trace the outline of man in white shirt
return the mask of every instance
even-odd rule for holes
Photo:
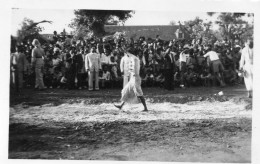
[[[95,90],[99,90],[99,72],[101,69],[100,55],[96,53],[96,47],[93,46],[90,51],[90,53],[86,55],[85,60],[85,66],[86,70],[88,73],[89,91],[93,90],[93,85],[94,77],[95,75]]]
[[[123,58],[121,59],[120,64],[120,70],[123,75],[123,87],[128,83],[130,79],[129,66],[130,59],[128,55],[126,54],[128,53],[125,53]]]
[[[179,64],[180,68],[180,75],[181,73],[180,86],[182,88],[184,88],[184,75],[186,71],[186,66],[187,58],[189,55],[189,47],[190,46],[186,45],[182,48],[184,48],[184,51],[181,52],[179,57],[179,61],[180,65]]]
[[[211,64],[212,70],[216,79],[220,82],[220,84],[222,87],[226,85],[224,82],[223,76],[222,74],[224,70],[224,68],[219,58],[218,54],[214,51],[212,50],[212,46],[209,46],[208,51],[204,56],[205,57],[209,57]]]
[[[107,53],[105,49],[105,52],[100,54],[100,58],[102,67],[105,65],[108,65],[109,63],[110,58],[108,52]]]

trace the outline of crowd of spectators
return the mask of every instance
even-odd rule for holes
[[[116,36],[97,38],[93,37],[86,39],[81,38],[76,40],[68,36],[59,36],[55,32],[52,41],[41,45],[45,52],[44,60],[43,77],[44,84],[48,88],[81,89],[88,88],[88,75],[85,68],[85,57],[90,51],[93,46],[95,51],[100,55],[101,64],[101,68],[99,72],[99,82],[101,88],[122,88],[123,82],[122,73],[120,67],[120,62],[124,54],[123,46],[127,44],[133,46],[132,53],[140,57],[141,65],[140,73],[142,80],[142,87],[163,87],[167,89],[167,85],[173,85],[172,89],[178,87],[185,88],[199,86],[222,86],[239,84],[243,81],[237,74],[242,49],[241,45],[235,44],[231,45],[228,41],[217,42],[210,44],[202,44],[202,39],[196,40],[184,40],[186,39],[176,40],[176,39],[167,41],[163,40],[158,36],[154,39],[142,37],[135,39],[127,39],[121,34]],[[35,87],[35,73],[31,66],[32,50],[33,49],[32,40],[27,40],[18,44],[19,49],[26,57],[26,66],[23,73],[23,87]],[[172,71],[166,72],[166,55],[170,54],[173,65]],[[173,76],[169,79],[167,76]],[[11,67],[14,65],[11,62]]]

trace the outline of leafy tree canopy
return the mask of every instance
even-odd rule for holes
[[[73,19],[71,24],[69,26],[75,29],[75,35],[80,34],[93,33],[93,35],[98,36],[102,36],[106,34],[105,31],[104,26],[107,25],[116,25],[120,23],[124,23],[127,19],[131,17],[134,12],[135,11],[127,10],[87,10],[83,9],[85,10],[74,10],[74,15],[75,13],[76,18]]]
[[[25,17],[21,24],[21,28],[17,31],[17,37],[18,41],[22,41],[27,37],[31,35],[39,34],[43,29],[42,27],[34,26],[32,28],[32,26],[35,22],[33,20],[26,18]]]

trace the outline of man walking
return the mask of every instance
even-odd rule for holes
[[[95,90],[99,90],[99,72],[101,69],[100,55],[96,53],[96,47],[93,46],[90,51],[90,53],[86,55],[85,62],[85,66],[87,73],[88,71],[88,76],[89,90],[92,91],[93,89],[93,85],[94,77],[95,75]]]

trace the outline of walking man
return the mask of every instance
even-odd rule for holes
[[[130,80],[124,87],[121,93],[121,104],[117,105],[113,105],[119,109],[121,109],[125,103],[125,102],[130,103],[137,103],[139,98],[144,107],[144,110],[142,111],[147,112],[148,110],[146,104],[141,87],[141,83],[140,72],[140,62],[139,58],[132,54],[133,50],[129,47],[126,51],[127,54],[130,58],[129,68],[130,72]]]

